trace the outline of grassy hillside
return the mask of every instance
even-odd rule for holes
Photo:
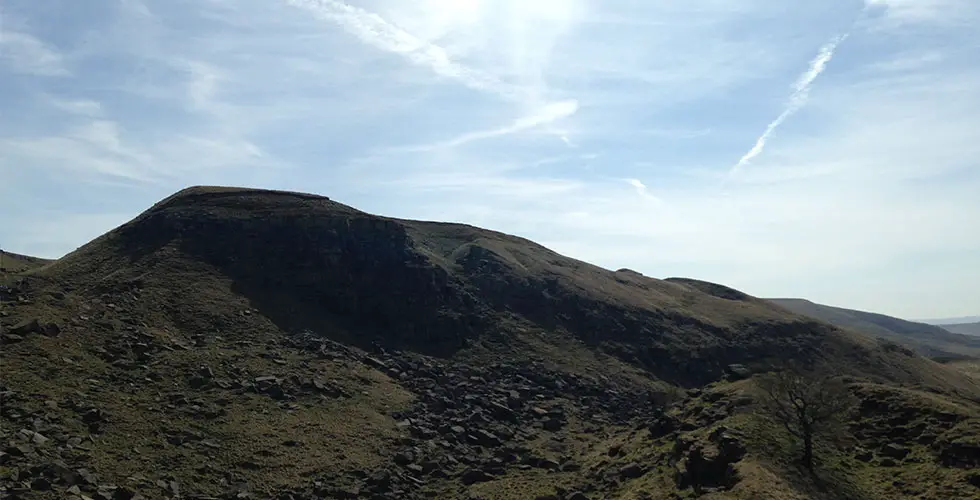
[[[133,220],[53,264],[13,275],[1,309],[0,441],[9,444],[0,459],[0,497],[185,498],[681,498],[970,498],[980,490],[974,473],[980,386],[970,373],[932,362],[903,347],[832,327],[720,285],[691,280],[655,280],[624,270],[612,272],[560,255],[525,239],[463,225],[399,220],[370,215],[319,196],[228,188],[192,188],[170,197]],[[850,444],[821,446],[819,475],[804,474],[793,464],[788,439],[755,411],[755,374],[785,360],[848,375],[849,390],[860,400],[841,435]]]
[[[917,323],[879,314],[817,304],[804,299],[768,299],[791,311],[830,323],[842,328],[849,329],[907,345],[924,355],[937,358],[980,357],[980,338],[971,337],[947,328],[923,323]]]

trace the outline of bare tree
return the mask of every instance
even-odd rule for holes
[[[807,373],[792,369],[787,369],[764,376],[758,383],[762,393],[761,408],[802,444],[803,450],[801,462],[809,471],[813,471],[814,439],[843,420],[847,413],[856,403],[843,382],[837,377],[813,373]]]

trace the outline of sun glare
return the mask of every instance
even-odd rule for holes
[[[429,0],[431,15],[444,16],[458,22],[471,22],[478,19],[482,5],[482,0]]]

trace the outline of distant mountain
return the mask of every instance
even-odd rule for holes
[[[934,358],[944,358],[965,356],[972,357],[980,357],[980,337],[969,335],[964,331],[952,330],[929,324],[909,321],[880,314],[818,304],[804,299],[775,298],[769,300],[793,312],[828,322],[837,326],[908,345],[922,354]]]
[[[955,333],[969,335],[980,336],[980,322],[975,322],[971,323],[943,325],[941,327],[946,330]]]
[[[914,320],[916,321],[933,325],[947,325],[973,323],[980,322],[980,316],[964,316],[962,317],[943,318],[931,319],[926,319]]]

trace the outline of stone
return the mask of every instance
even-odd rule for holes
[[[652,421],[648,427],[651,437],[655,438],[660,438],[668,435],[677,429],[677,424],[675,420],[664,414],[660,414]]]
[[[135,500],[138,495],[135,491],[129,488],[125,487],[121,487],[116,489],[112,494],[112,500]],[[141,498],[143,496],[138,496]]]
[[[635,463],[631,463],[619,469],[619,476],[623,478],[631,479],[638,478],[644,475],[646,473],[643,469],[639,464]]]
[[[9,455],[13,457],[23,457],[32,454],[34,451],[33,447],[25,444],[21,444],[8,447],[4,451]]]
[[[82,479],[84,485],[93,485],[97,484],[98,480],[96,475],[91,472],[88,469],[82,468],[76,471]]]
[[[503,443],[498,436],[488,431],[481,429],[479,429],[467,435],[467,437],[470,441],[481,446],[492,447],[498,447],[503,445]]]
[[[693,487],[697,490],[709,488],[731,489],[740,479],[734,464],[742,459],[745,453],[745,447],[734,437],[726,433],[726,429],[720,428],[710,433],[710,439],[715,442],[717,446],[707,446],[703,443],[679,439],[675,443],[673,454],[679,461],[679,468],[675,477],[678,487],[682,489]]]
[[[411,452],[401,452],[396,454],[393,458],[394,462],[399,465],[407,465],[413,463],[415,459]]]
[[[731,364],[726,367],[725,371],[728,376],[731,380],[739,380],[749,378],[752,374],[751,370],[744,365],[740,364]]]
[[[366,356],[364,359],[364,363],[377,369],[382,370],[386,370],[388,367],[384,362],[374,357]]]
[[[282,400],[289,399],[282,385],[282,381],[278,377],[265,376],[256,378],[255,382],[257,386],[257,390],[261,393],[265,394],[277,400]]]
[[[50,481],[46,478],[42,477],[38,477],[31,481],[31,489],[38,491],[47,491],[51,489],[52,485]]]
[[[31,319],[22,321],[9,328],[8,333],[16,335],[27,335],[33,333],[41,333],[42,331],[41,325],[37,319]]]
[[[566,500],[589,500],[589,497],[582,492],[578,491],[576,491],[566,496]]]
[[[537,459],[532,459],[532,465],[538,468],[550,470],[560,470],[560,465],[557,461],[549,459],[543,458],[539,458]]]
[[[203,377],[197,375],[193,375],[188,380],[188,384],[192,389],[197,390],[201,389],[208,385],[209,381]]]
[[[312,380],[312,387],[316,390],[329,396],[334,397],[338,397],[345,396],[344,391],[338,387],[331,385],[333,384],[326,383],[320,380]]]
[[[7,344],[13,344],[21,342],[25,339],[22,335],[9,333],[3,335],[0,339],[2,339],[2,343]]]
[[[491,401],[488,406],[493,416],[498,419],[508,421],[516,424],[518,420],[517,414],[513,410],[506,406]]]
[[[890,443],[881,448],[881,454],[887,457],[900,460],[905,458],[910,452],[908,448],[894,443]]]
[[[56,337],[61,334],[61,330],[60,326],[54,323],[45,323],[40,326],[41,330],[39,331],[44,335],[50,337]]]
[[[55,480],[58,484],[69,485],[80,485],[85,483],[81,475],[77,472],[71,469],[63,463],[59,462],[44,465],[43,475]]]
[[[561,430],[564,425],[563,421],[557,418],[550,418],[544,422],[544,428],[549,431],[554,432]]]
[[[493,480],[493,476],[484,471],[475,469],[470,469],[463,473],[460,478],[464,485],[471,485],[476,483],[487,482]]]
[[[107,416],[105,412],[99,409],[94,408],[87,411],[83,414],[82,421],[85,423],[90,424],[104,422],[107,420]]]
[[[974,473],[968,476],[967,475],[966,481],[973,486],[980,488],[980,473]]]

